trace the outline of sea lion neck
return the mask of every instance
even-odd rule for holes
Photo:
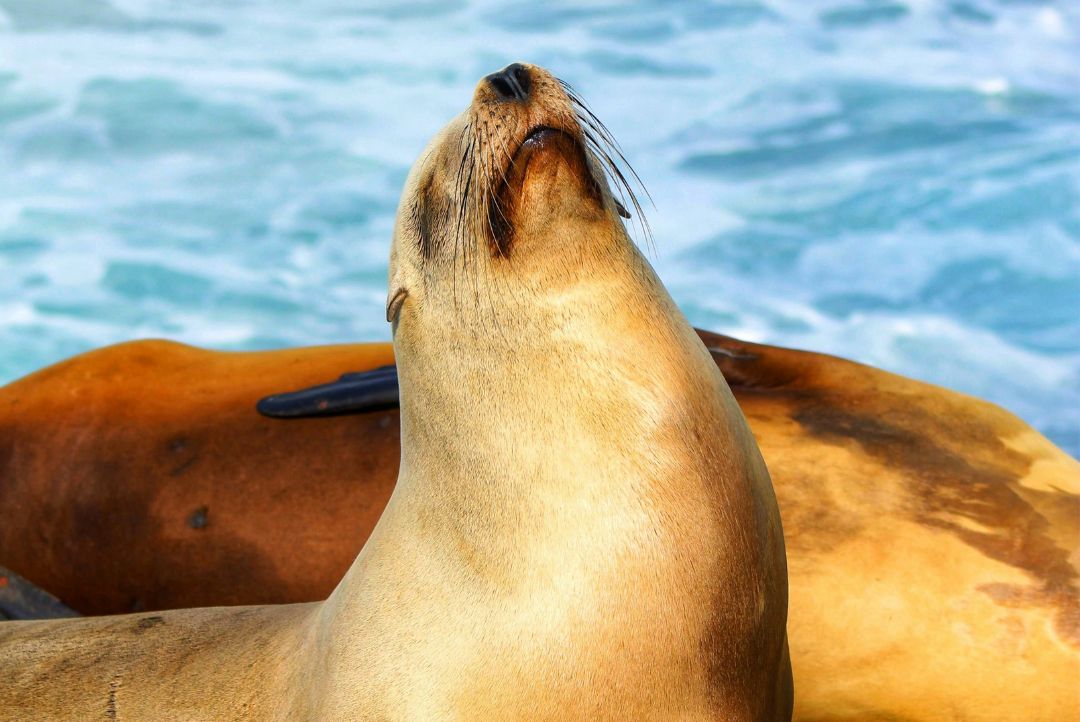
[[[633,331],[645,323],[657,339],[691,334],[686,321],[671,322],[674,306],[646,262],[631,246],[620,252],[608,251],[605,258],[552,259],[548,266],[560,265],[561,270],[528,279],[513,275],[480,290],[478,304],[456,310],[445,296],[438,298],[448,305],[437,309],[422,308],[406,315],[395,332],[396,359],[402,380],[402,437],[416,436],[416,443],[405,445],[418,454],[444,455],[438,436],[447,429],[446,419],[459,420],[478,456],[515,453],[524,439],[542,438],[567,445],[579,437],[575,429],[591,422],[597,413],[595,404],[578,404],[578,399],[616,399],[623,408],[631,411],[643,397],[660,392],[672,375],[635,376],[640,360],[665,353]],[[425,306],[430,306],[433,294],[427,295]],[[683,368],[675,376],[691,372]],[[571,438],[557,440],[562,433]]]
[[[441,314],[429,319],[417,313],[404,317],[394,339],[401,387],[402,475],[413,503],[430,508],[431,519],[481,518],[485,536],[503,529],[511,539],[521,518],[551,513],[544,508],[591,494],[627,491],[628,486],[639,485],[634,493],[647,493],[650,485],[666,483],[663,456],[645,458],[641,445],[683,446],[675,456],[692,453],[672,425],[684,421],[673,409],[683,397],[706,395],[703,407],[695,421],[714,438],[726,438],[742,420],[710,358],[646,262],[628,242],[621,255],[593,264],[591,276],[546,293],[502,291],[500,313],[466,330]],[[619,463],[612,464],[611,446],[626,448]]]
[[[764,468],[736,404],[710,356],[639,253],[628,245],[617,278],[597,267],[595,277],[533,301],[527,321],[501,331],[491,327],[465,335],[461,325],[437,322],[455,312],[451,306],[433,309],[420,302],[404,308],[394,336],[400,383],[402,452],[398,482],[386,510],[361,553],[320,614],[320,649],[326,651],[328,673],[356,668],[388,648],[404,650],[415,670],[445,669],[448,654],[480,684],[505,672],[490,666],[510,648],[542,677],[555,674],[548,651],[568,624],[587,631],[564,663],[576,668],[618,669],[619,678],[679,689],[670,699],[688,699],[691,707],[706,705],[699,690],[741,684],[727,667],[700,650],[752,637],[751,630],[763,624],[784,575],[771,567],[758,576],[757,554],[783,555],[778,528],[763,515],[775,516]],[[666,622],[655,634],[624,639],[625,630],[640,630],[660,617]],[[410,625],[385,622],[400,615],[403,603],[409,605]],[[629,717],[668,718],[652,709]],[[723,604],[723,629],[717,629],[717,604]],[[445,609],[470,611],[447,620]],[[368,637],[349,632],[361,624]]]

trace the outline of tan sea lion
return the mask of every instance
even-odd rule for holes
[[[407,180],[391,250],[389,312],[400,379],[401,465],[397,486],[373,534],[326,603],[189,610],[95,619],[0,624],[0,711],[26,717],[357,719],[789,719],[791,684],[785,633],[786,579],[782,533],[768,474],[739,409],[708,353],[627,235],[569,96],[554,78],[540,68],[515,64],[479,83],[471,107],[435,138]]]

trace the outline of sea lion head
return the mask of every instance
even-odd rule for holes
[[[391,256],[387,320],[396,323],[404,309],[414,318],[426,308],[453,305],[455,318],[474,328],[481,317],[489,326],[521,315],[505,312],[514,297],[525,298],[530,291],[550,295],[579,280],[582,263],[614,246],[632,244],[619,216],[629,216],[608,185],[608,172],[635,208],[637,200],[613,158],[621,156],[608,131],[567,84],[539,66],[515,63],[479,81],[469,107],[434,137],[410,172],[399,207]]]

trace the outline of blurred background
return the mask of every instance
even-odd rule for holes
[[[467,104],[478,78],[517,59],[542,64],[576,86],[617,137],[656,201],[649,213],[657,248],[650,258],[692,323],[742,338],[835,353],[988,398],[1020,414],[1075,456],[1080,455],[1080,3],[1073,0],[735,0],[730,2],[544,3],[176,0],[0,0],[0,384],[89,348],[135,338],[163,337],[220,349],[249,349],[390,338],[384,315],[387,254],[397,199],[409,166],[432,134]]]

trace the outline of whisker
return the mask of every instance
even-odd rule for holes
[[[656,256],[657,252],[648,220],[634,190],[618,165],[607,151],[596,139],[592,134],[583,129],[583,134],[590,149],[604,167],[621,197],[628,197],[637,214],[637,224],[650,250]]]
[[[454,297],[455,309],[458,309],[458,256],[464,234],[461,224],[465,212],[464,205],[468,203],[470,181],[465,182],[465,192],[461,193],[461,180],[464,175],[464,167],[472,158],[473,149],[476,144],[476,137],[470,134],[468,146],[464,146],[461,156],[461,161],[458,165],[458,172],[454,184],[454,191],[461,201],[462,206],[458,210],[456,222],[454,228],[454,256],[450,261],[450,267],[453,271],[454,283]],[[465,123],[461,133],[461,141],[463,146],[465,133],[472,131],[472,123]],[[446,211],[449,216],[453,202],[447,204]]]
[[[482,167],[483,175],[483,198],[477,213],[482,213],[493,242],[498,242],[492,223],[490,208],[493,203],[498,208],[497,199],[493,191],[493,178],[496,159],[491,151]],[[491,272],[491,254],[481,252],[481,247],[475,248],[476,258],[484,263],[484,290],[493,326],[503,340],[507,341],[505,334],[499,321],[497,309],[491,294],[492,279],[497,276]],[[485,133],[481,147],[494,151],[494,145],[489,141],[498,134],[492,133],[490,137]],[[476,295],[476,309],[479,314],[480,306],[479,294]],[[477,276],[480,269],[476,268]]]
[[[627,159],[622,149],[607,126],[603,123],[569,83],[561,79],[557,79],[569,99],[575,108],[574,112],[586,141],[586,146],[596,159],[602,170],[609,178],[612,185],[624,202],[628,198],[637,216],[636,223],[652,253],[656,256],[656,249],[649,223],[634,188],[629,179],[631,177],[655,209],[655,202],[641,178]],[[627,210],[624,204],[616,200],[617,209],[624,218],[630,219],[631,214]]]
[[[630,172],[637,183],[645,193],[655,209],[655,203],[652,198],[644,183],[633,167],[626,158],[621,148],[604,124],[587,108],[584,109],[588,116],[576,115],[579,119],[584,121],[600,133],[602,138],[609,147],[616,153],[623,165],[625,165]]]
[[[598,162],[601,167],[602,172],[611,177],[612,181],[613,190],[618,193],[619,198],[615,200],[625,209],[623,203],[627,202],[627,192],[632,196],[632,191],[624,191],[625,185],[617,180],[617,176],[609,169],[613,164],[612,159],[600,145],[592,136],[587,129],[583,129],[583,135],[586,140],[586,146],[592,155]]]
[[[466,151],[467,163],[469,167],[465,182],[465,186],[459,197],[460,201],[458,211],[454,242],[454,253],[452,261],[453,289],[455,308],[457,308],[458,300],[457,282],[458,266],[457,261],[460,253],[462,260],[462,270],[467,276],[467,247],[466,238],[467,230],[465,225],[469,211],[469,202],[475,165],[476,147],[477,140],[475,132],[473,133]],[[466,163],[464,158],[462,168]]]
[[[507,162],[501,172],[501,180],[507,191],[512,192],[507,175],[516,167],[516,160],[509,149],[510,138],[505,134],[501,137],[500,149]],[[512,284],[502,283],[501,274],[493,274],[492,277],[499,288],[500,293],[514,296],[515,300],[520,303],[522,299],[520,295]],[[514,270],[513,254],[506,253],[503,257],[503,261],[512,273]],[[505,215],[501,206],[496,203],[497,209],[506,226],[511,227],[510,221]]]
[[[489,167],[490,163],[490,156],[488,124],[485,120],[481,133],[480,153],[478,157],[478,171],[480,179],[480,197],[475,210],[474,227],[481,226],[489,215],[490,175]],[[474,309],[479,317],[483,318],[478,282],[480,278],[481,270],[478,265],[481,261],[485,262],[484,276],[485,284],[489,273],[487,269],[486,258],[488,254],[484,253],[482,247],[487,243],[478,243],[479,239],[485,238],[485,234],[476,227],[470,244],[473,254],[473,261],[476,266],[473,270]],[[491,307],[490,298],[488,304],[490,311]],[[483,319],[486,326],[487,321]]]
[[[507,148],[507,140],[504,135],[500,144],[500,150],[507,159],[508,163],[499,173],[502,184],[509,192],[511,189],[507,177],[507,172],[512,169],[515,163]],[[498,199],[498,194],[494,194],[492,200],[493,205],[498,212],[503,224],[508,228],[512,227],[510,222],[503,211]],[[495,159],[493,158],[491,164],[495,169]]]

